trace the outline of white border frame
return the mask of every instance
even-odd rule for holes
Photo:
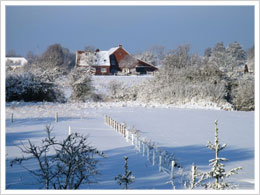
[[[259,194],[259,1],[1,1],[1,194],[73,194],[210,194]],[[128,190],[130,191],[122,190],[79,190],[75,191],[67,190],[26,190],[6,190],[5,179],[5,113],[5,91],[5,46],[6,42],[5,27],[5,8],[10,5],[20,6],[18,5],[47,6],[181,6],[248,6],[255,6],[255,56],[255,128],[255,190],[232,190],[228,191],[202,190],[175,190],[177,191],[169,190]]]

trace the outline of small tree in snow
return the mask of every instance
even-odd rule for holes
[[[219,142],[218,134],[217,119],[215,122],[215,143],[213,144],[209,141],[207,145],[208,148],[214,151],[215,151],[215,158],[210,160],[210,164],[208,165],[212,166],[212,169],[208,172],[203,174],[204,180],[214,178],[215,180],[215,182],[211,182],[206,184],[201,184],[207,189],[214,189],[218,190],[225,189],[229,189],[235,187],[230,184],[225,182],[224,183],[224,178],[226,178],[232,175],[237,174],[238,170],[242,169],[243,168],[239,167],[233,169],[228,172],[225,171],[224,166],[226,166],[222,163],[220,162],[226,161],[229,159],[219,157],[219,152],[225,148],[226,146],[226,144],[221,145]]]
[[[126,155],[124,158],[125,161],[124,170],[125,171],[124,175],[119,174],[119,175],[115,177],[115,180],[117,180],[117,183],[120,185],[124,184],[122,185],[124,185],[124,189],[128,189],[128,185],[134,182],[135,177],[132,175],[132,171],[129,171],[128,168],[127,162],[128,158]]]

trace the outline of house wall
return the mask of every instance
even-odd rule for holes
[[[91,66],[96,69],[95,75],[109,75],[110,73],[110,67],[108,66]],[[106,72],[102,72],[102,70],[101,72],[102,68],[106,68]]]
[[[118,63],[119,64],[122,59],[126,56],[129,55],[123,48],[120,47],[113,53],[116,58],[116,59]]]

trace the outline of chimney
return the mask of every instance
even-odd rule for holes
[[[122,44],[119,44],[118,47],[121,48],[122,48]]]

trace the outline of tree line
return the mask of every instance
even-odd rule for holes
[[[58,44],[50,45],[45,52],[40,55],[35,55],[29,51],[26,57],[29,63],[24,68],[13,71],[7,65],[6,70],[8,83],[14,83],[21,79],[26,80],[34,86],[31,81],[34,80],[41,81],[45,87],[49,82],[58,87],[68,87],[72,89],[72,95],[68,100],[89,101],[87,100],[102,101],[105,99],[116,100],[126,100],[146,102],[157,102],[167,104],[181,104],[193,101],[197,101],[214,102],[221,106],[228,105],[234,109],[239,110],[254,110],[254,46],[246,51],[242,47],[238,42],[234,42],[225,47],[224,42],[219,42],[214,47],[205,49],[204,55],[200,55],[196,53],[191,53],[190,45],[181,45],[174,49],[168,50],[162,46],[155,46],[143,52],[134,54],[135,57],[147,62],[153,64],[159,68],[158,72],[154,77],[148,81],[132,87],[126,87],[116,83],[111,86],[107,86],[112,90],[109,98],[105,98],[103,94],[96,94],[91,77],[84,69],[75,67],[75,54]],[[8,93],[7,101],[22,100],[26,101],[21,92],[27,91],[30,92],[33,87],[21,85],[19,89],[12,85],[8,85],[6,89]],[[60,95],[52,95],[53,99],[47,97],[35,101],[64,101],[65,98],[61,98],[62,92],[59,91]],[[84,52],[91,52],[95,51],[95,46],[86,46]],[[42,86],[38,83],[34,85],[37,90]],[[10,54],[15,54],[12,50]]]

